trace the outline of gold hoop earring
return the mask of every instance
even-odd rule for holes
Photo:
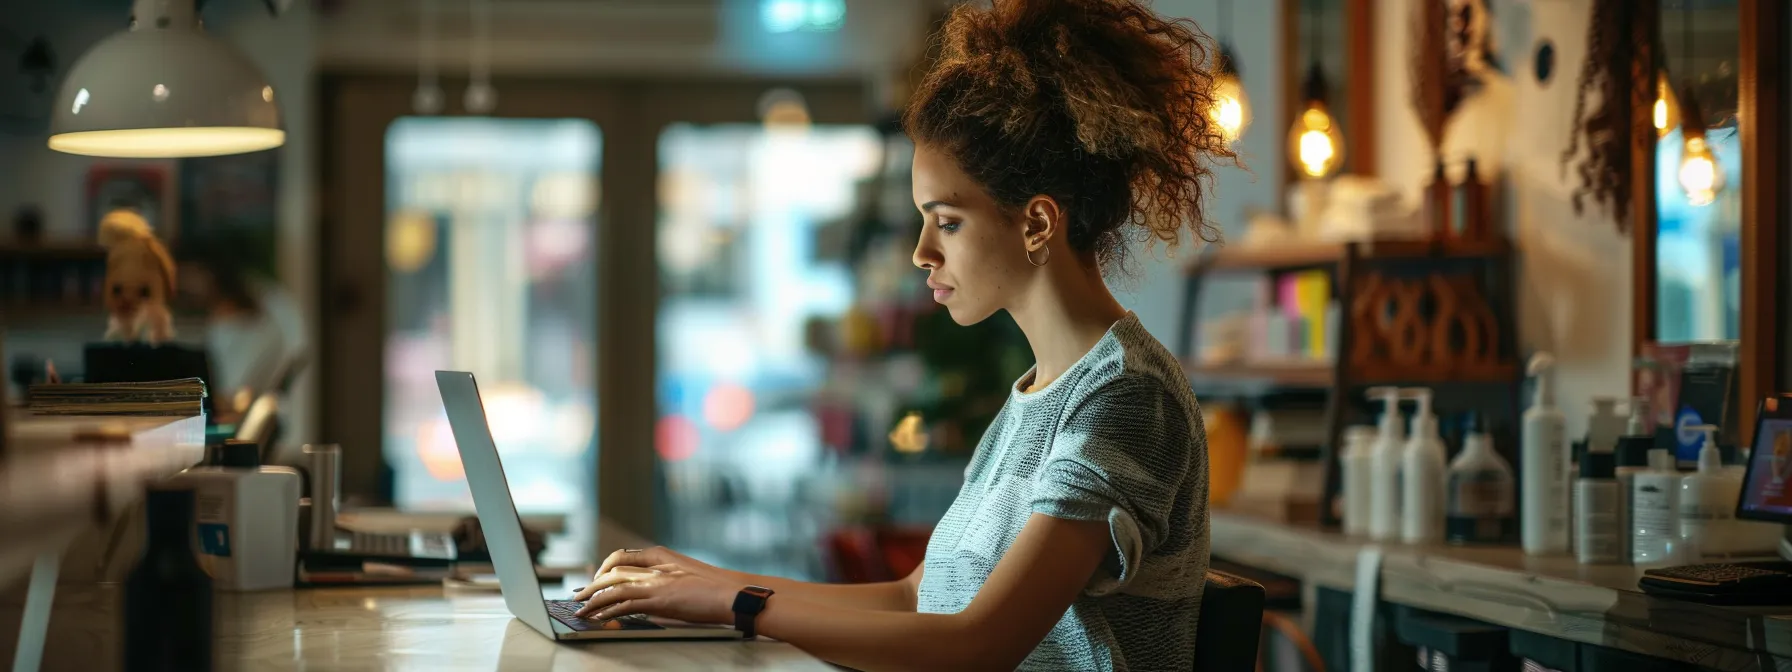
[[[1046,246],[1042,246],[1040,249],[1044,252],[1040,261],[1034,261],[1031,250],[1026,253],[1027,259],[1034,267],[1043,267],[1049,262],[1049,252],[1050,248]]]

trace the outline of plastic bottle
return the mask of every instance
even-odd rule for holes
[[[1646,436],[1626,436],[1620,438],[1616,455],[1615,475],[1618,485],[1619,504],[1617,526],[1621,530],[1620,541],[1624,562],[1631,562],[1632,557],[1633,515],[1632,493],[1635,486],[1634,479],[1636,474],[1648,471],[1648,452],[1654,448],[1654,438]]]
[[[1464,440],[1464,449],[1450,464],[1448,472],[1446,539],[1452,543],[1498,543],[1507,541],[1511,535],[1514,507],[1514,477],[1509,464],[1493,448],[1492,438],[1481,428],[1472,424]]]
[[[1618,399],[1610,397],[1593,397],[1592,402],[1594,410],[1588,420],[1587,451],[1614,452],[1618,438],[1623,435],[1626,427],[1626,418],[1617,413]]]
[[[1686,428],[1705,432],[1705,440],[1700,450],[1697,472],[1682,477],[1678,498],[1680,535],[1690,552],[1703,556],[1725,555],[1733,551],[1734,516],[1743,483],[1723,466],[1717,439],[1718,426],[1706,424]]]
[[[1364,426],[1350,426],[1344,432],[1344,450],[1341,457],[1343,514],[1342,519],[1344,533],[1348,535],[1364,536],[1368,535],[1372,509],[1374,448],[1376,440],[1376,432],[1373,428]]]
[[[1622,522],[1627,517],[1620,514],[1623,503],[1616,474],[1616,454],[1611,451],[1590,449],[1584,456],[1576,483],[1574,500],[1576,539],[1576,559],[1583,564],[1627,564],[1630,558],[1625,555],[1626,544],[1621,540],[1627,535]]]
[[[191,489],[158,484],[151,486],[145,496],[146,537],[142,558],[126,579],[123,589],[123,648],[121,657],[124,670],[212,670],[213,604],[212,580],[197,562],[192,551],[195,495]]]
[[[284,467],[261,467],[258,444],[230,439],[221,449],[221,466],[194,467],[168,480],[193,490],[198,503],[193,520],[197,531],[199,560],[213,578],[216,588],[225,591],[253,591],[292,587],[298,546],[298,506],[301,478],[296,470]]]
[[[1419,388],[1409,391],[1419,403],[1410,424],[1409,437],[1402,455],[1401,540],[1409,544],[1435,543],[1443,540],[1446,512],[1447,455],[1432,407],[1431,390]]]
[[[1371,486],[1369,532],[1371,538],[1380,541],[1396,540],[1400,537],[1401,518],[1400,514],[1401,496],[1400,486],[1401,452],[1404,441],[1399,404],[1402,394],[1397,387],[1376,387],[1367,391],[1369,398],[1383,401],[1384,409],[1379,422],[1371,458]]]
[[[1675,459],[1672,452],[1663,448],[1652,448],[1648,451],[1649,468],[1633,475],[1633,486],[1630,499],[1631,503],[1632,561],[1638,565],[1652,565],[1674,561],[1679,535],[1679,512],[1677,502],[1680,485]]]
[[[1553,382],[1549,377],[1554,365],[1553,355],[1540,351],[1529,361],[1528,374],[1535,378],[1535,397],[1532,405],[1523,415],[1520,466],[1521,515],[1520,528],[1524,552],[1533,555],[1568,553],[1570,545],[1568,513],[1570,493],[1567,478],[1570,454],[1566,438],[1565,416],[1555,405]]]

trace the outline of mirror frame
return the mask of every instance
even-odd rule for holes
[[[1345,107],[1344,139],[1347,146],[1349,170],[1340,174],[1376,176],[1376,122],[1377,112],[1375,66],[1375,0],[1324,0],[1341,3],[1345,35],[1343,47],[1348,100],[1342,101]],[[1302,4],[1311,0],[1280,0],[1281,98],[1276,122],[1278,138],[1286,135],[1293,125],[1307,64],[1291,56],[1300,53],[1300,21]],[[1285,202],[1289,187],[1301,180],[1288,160],[1285,138],[1278,141],[1276,158],[1280,180],[1278,202]]]
[[[1757,400],[1781,390],[1779,367],[1780,326],[1784,312],[1780,305],[1782,268],[1780,248],[1787,210],[1784,180],[1786,125],[1787,62],[1778,30],[1786,25],[1788,8],[1784,0],[1739,0],[1738,123],[1741,146],[1745,147],[1742,166],[1742,199],[1738,387],[1740,414],[1739,436],[1744,445],[1751,444]],[[1632,358],[1641,352],[1642,345],[1655,339],[1657,315],[1656,268],[1657,204],[1655,190],[1655,147],[1653,131],[1633,134],[1632,192]],[[1654,97],[1652,77],[1632,81],[1632,100],[1650,100]],[[1659,25],[1648,27],[1652,33],[1660,31],[1659,13],[1649,13]],[[1649,125],[1648,115],[1634,115],[1636,124]]]

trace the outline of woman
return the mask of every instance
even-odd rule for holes
[[[990,10],[960,5],[945,24],[943,55],[906,111],[905,128],[916,142],[912,195],[925,220],[913,259],[956,322],[970,325],[1006,309],[1023,331],[1037,359],[981,440],[957,500],[933,533],[923,566],[904,580],[870,585],[818,585],[721,570],[665,549],[617,551],[576,599],[588,601],[582,613],[603,619],[639,613],[753,629],[840,665],[862,669],[1192,669],[1195,629],[1208,556],[1207,465],[1204,433],[1189,383],[1178,362],[1110,294],[1101,272],[1122,262],[1127,241],[1140,238],[1175,244],[1187,229],[1212,240],[1202,209],[1212,160],[1234,158],[1204,113],[1212,102],[1208,42],[1191,24],[1162,19],[1135,0],[998,0]]]
[[[301,364],[308,336],[302,314],[293,298],[276,283],[263,281],[249,268],[245,250],[252,249],[249,239],[241,234],[225,231],[189,237],[176,251],[179,288],[183,298],[206,312],[206,345],[216,377],[214,392],[225,400],[219,412],[226,417],[242,412],[254,395],[279,387],[290,368]],[[282,419],[289,422],[295,400],[288,399],[281,410]]]

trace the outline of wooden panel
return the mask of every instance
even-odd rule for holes
[[[1784,0],[1743,0],[1740,7],[1741,53],[1739,75],[1739,125],[1743,150],[1741,269],[1740,351],[1741,441],[1751,443],[1756,400],[1781,389],[1777,374],[1780,313],[1780,262],[1785,210],[1784,176],[1786,67],[1782,50],[1786,48],[1781,32],[1788,11]]]
[[[1345,61],[1347,74],[1346,89],[1349,93],[1346,135],[1351,173],[1366,176],[1377,176],[1376,147],[1376,126],[1380,111],[1376,103],[1375,27],[1376,23],[1375,8],[1378,3],[1373,0],[1346,0],[1345,9],[1346,35],[1345,44]]]

